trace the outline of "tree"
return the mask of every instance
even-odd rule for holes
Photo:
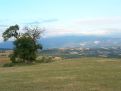
[[[31,37],[22,36],[22,37],[18,39],[15,41],[14,42],[15,47],[14,51],[16,55],[16,57],[22,59],[22,63],[23,62],[29,63],[34,61],[36,57],[36,53],[38,48],[36,44],[35,46],[35,44]]]
[[[18,34],[19,26],[17,25],[13,25],[15,26],[11,26],[8,28],[6,30],[3,34],[2,36],[4,39],[4,41],[6,41],[10,38],[13,37],[17,39],[18,37],[19,39],[19,32]]]
[[[11,26],[3,33],[3,37],[5,41],[12,37],[14,37],[16,40],[13,42],[14,46],[14,51],[12,55],[11,56],[11,61],[14,62],[19,62],[30,63],[34,61],[35,61],[37,52],[38,49],[42,49],[42,45],[37,43],[37,39],[39,39],[41,34],[42,34],[43,31],[39,28],[37,27],[29,28],[31,27],[26,27],[23,29],[27,32],[23,33],[18,33],[19,27],[18,25],[14,25],[16,26]]]

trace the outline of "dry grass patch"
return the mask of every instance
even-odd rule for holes
[[[10,62],[10,59],[8,58],[3,58],[5,57],[1,58],[3,57],[0,58],[0,63],[3,63]]]

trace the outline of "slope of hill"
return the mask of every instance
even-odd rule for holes
[[[121,63],[120,59],[94,58],[89,58],[91,57],[87,58],[74,59],[58,61],[51,63],[41,64],[33,65],[22,67],[12,67],[6,68],[0,67],[0,91],[121,91],[121,83],[120,78],[121,80]]]

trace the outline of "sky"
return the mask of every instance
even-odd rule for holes
[[[37,25],[46,30],[44,34],[44,37],[60,36],[65,35],[89,35],[104,36],[121,37],[121,0],[0,0],[0,40],[2,40],[2,36],[1,36],[3,32],[8,27],[12,25],[18,24],[21,28],[22,27],[29,25]]]

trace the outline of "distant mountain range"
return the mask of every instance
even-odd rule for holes
[[[81,47],[85,47],[92,48],[92,47],[96,48],[101,47],[114,47],[121,46],[121,38],[115,38],[100,36],[101,37],[97,36],[60,36],[56,37],[52,37],[42,38],[39,40],[37,41],[43,45],[44,49],[51,48],[70,48]],[[0,44],[0,48],[7,48],[11,49],[13,48],[13,44],[12,41],[8,41],[6,42],[1,42]]]
[[[13,46],[13,42],[11,41],[8,41],[4,42],[0,42],[0,49],[11,49],[15,46]]]

